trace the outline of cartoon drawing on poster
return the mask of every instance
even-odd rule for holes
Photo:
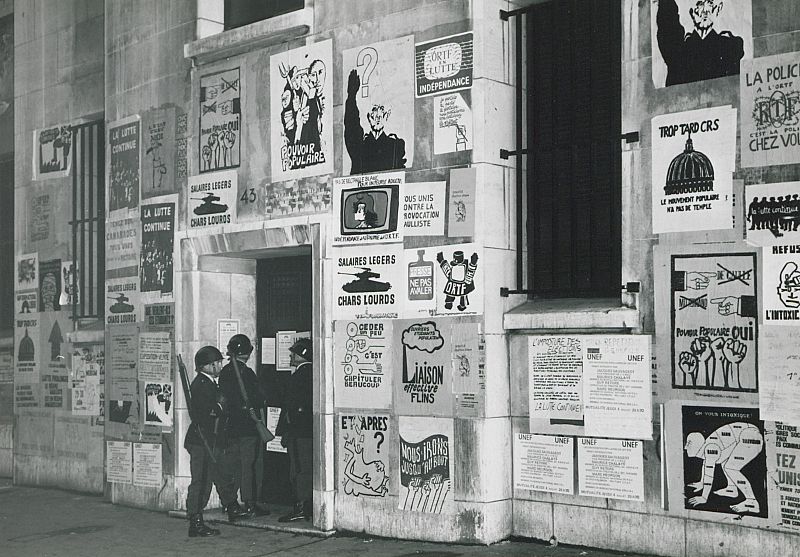
[[[740,94],[742,111],[741,128],[741,167],[749,167],[791,164],[800,162],[800,86],[800,65],[797,61],[800,53],[794,52],[743,61],[740,78]]]
[[[382,243],[403,241],[404,224],[398,222],[401,196],[405,189],[405,172],[394,172],[353,177],[335,178],[333,188],[334,214],[339,216],[339,223],[332,239],[332,245],[345,245],[357,243]]]
[[[740,74],[740,60],[751,58],[753,53],[751,0],[658,0],[651,3],[652,77],[656,87],[669,86]]]
[[[53,224],[52,198],[50,194],[43,194],[34,197],[30,200],[28,210],[29,214],[28,221],[28,231],[30,242],[40,242],[49,239]]]
[[[775,518],[783,529],[795,531],[800,531],[800,507],[798,503],[800,499],[800,474],[798,470],[800,466],[800,433],[797,426],[778,422],[775,425],[775,433],[774,442],[769,443],[769,438],[766,434],[766,444],[769,479],[777,486],[776,502],[777,506]]]
[[[745,203],[746,219],[749,225],[746,229],[747,242],[754,245],[761,246],[784,244],[800,243],[800,233],[798,229],[800,223],[800,182],[791,182],[754,185],[750,185],[745,188]]]
[[[350,175],[413,167],[414,146],[414,55],[413,35],[343,51],[343,82],[345,103],[344,114],[344,140],[343,167]]]
[[[38,300],[39,296],[37,291],[15,292],[16,303],[15,307],[17,316],[22,318],[25,314],[38,313]]]
[[[172,382],[148,382],[142,384],[144,387],[145,425],[153,425],[165,427],[172,427],[172,415],[171,411],[172,401]]]
[[[452,324],[448,320],[438,319],[436,320],[404,320],[395,322],[395,360],[393,369],[400,371],[399,380],[395,380],[395,391],[394,404],[398,413],[409,415],[451,415],[453,406],[452,398],[453,382],[451,363]]]
[[[750,408],[687,406],[682,407],[684,508],[711,512],[766,517],[768,512],[766,492],[766,458],[763,421],[759,419],[758,409]]]
[[[453,323],[452,330],[451,372],[453,379],[453,391],[455,398],[455,406],[459,416],[471,416],[479,414],[485,393],[485,369],[484,338],[481,332],[481,323]]]
[[[333,248],[333,257],[335,272],[333,284],[334,306],[334,319],[387,318],[397,318],[402,308],[402,277],[403,253],[402,244],[387,244],[368,246]]]
[[[70,261],[62,261],[61,268],[61,279],[62,287],[59,299],[59,303],[62,307],[67,308],[80,304],[79,289],[80,281],[80,277],[77,263]]]
[[[40,339],[39,319],[32,316],[27,316],[23,319],[16,319],[14,333],[15,337],[16,357],[15,382],[18,378],[20,382],[39,382],[39,361],[41,357],[39,353]]]
[[[349,321],[335,322],[334,339],[335,407],[343,408],[390,408],[392,399],[391,366],[393,334],[393,322],[386,320],[369,320]]]
[[[188,230],[202,230],[208,232],[217,232],[225,225],[236,223],[237,193],[237,174],[235,170],[189,177],[188,182],[189,193],[188,212]]]
[[[672,387],[677,388],[702,390],[758,392],[757,359],[758,317],[756,280],[757,274],[755,253],[705,253],[693,255],[672,255],[671,260],[671,299]]]
[[[480,248],[475,244],[456,244],[442,247],[436,254],[436,260],[440,268],[437,280],[437,314],[483,314],[483,268],[479,262],[479,254]]]
[[[764,324],[785,325],[797,325],[800,321],[800,245],[776,245],[765,247],[763,251],[763,281],[762,285],[763,315]]]
[[[57,311],[61,309],[59,301],[62,287],[61,274],[61,259],[54,259],[56,260],[42,261],[39,265],[39,300],[40,302],[39,311]]]
[[[400,448],[399,452],[400,474],[400,481],[398,502],[400,510],[439,514],[449,514],[453,512],[453,488],[451,484],[454,477],[453,470],[453,419],[412,417],[400,416],[399,421]]]
[[[800,406],[796,402],[800,397],[800,328],[764,325],[760,330],[759,339],[759,406],[761,418],[769,421],[784,422],[790,424],[800,424]]]
[[[273,148],[272,165],[272,182],[333,173],[333,98],[332,73],[332,40],[327,40],[270,56],[270,108],[273,119],[271,127],[271,139]]]
[[[736,146],[736,110],[728,105],[679,113],[660,115],[653,118],[651,135],[653,150],[652,177],[653,188],[652,193],[653,233],[660,233],[733,228],[732,193]]]
[[[123,209],[135,209],[139,203],[141,173],[140,148],[141,144],[140,121],[138,115],[120,120],[109,125],[108,130],[108,202],[109,216],[115,211]]]
[[[393,437],[390,426],[390,419],[389,415],[341,414],[339,422],[339,454],[341,460],[339,464],[339,484],[342,492],[353,497],[385,497],[389,492],[389,464],[390,454],[384,442]]]
[[[138,274],[137,266],[140,258],[141,226],[138,218],[124,218],[118,220],[108,221],[106,225],[105,251],[106,259],[105,267],[107,271],[114,270],[124,274]],[[126,272],[121,271],[124,268]]]
[[[141,239],[140,274],[141,292],[159,291],[163,294],[173,292],[173,256],[174,234],[175,203],[142,204],[141,211],[142,232]]]
[[[16,256],[16,278],[15,291],[34,290],[38,288],[38,283],[37,279],[38,271],[38,256],[35,252],[30,254],[24,254]]]
[[[266,213],[259,213],[259,219],[273,219],[304,214],[327,213],[331,205],[331,187],[327,177],[315,177],[317,178],[299,180],[293,179],[282,182],[273,182],[267,181],[263,183],[265,201],[264,206]],[[255,208],[257,204],[249,203],[241,207],[243,209],[251,207]]]
[[[446,187],[446,182],[421,182],[417,183],[407,183],[404,187],[402,198],[402,219],[405,236],[444,236],[444,225],[446,205],[446,199],[445,195]]]
[[[404,301],[404,316],[411,318],[420,315],[431,316],[436,314],[436,286],[437,276],[442,277],[439,265],[435,261],[435,255],[439,248],[420,248],[404,250],[405,264],[407,275],[406,297]]]
[[[434,154],[438,155],[443,154],[473,150],[473,122],[471,100],[468,95],[457,92],[434,97]]]
[[[176,191],[175,171],[176,119],[176,108],[171,108],[150,110],[143,118],[143,140],[144,146],[143,161],[142,194],[143,199]]]
[[[471,88],[473,75],[473,36],[472,31],[415,44],[415,55],[416,97],[421,97],[441,93],[451,92]]]
[[[459,237],[471,238],[474,234],[475,222],[476,186],[477,176],[475,167],[454,169],[450,171],[450,190],[448,204],[448,211],[447,236],[452,238]]]
[[[200,127],[198,152],[200,156],[199,167],[201,173],[238,167],[240,163],[241,133],[241,92],[240,69],[236,68],[200,77]]]
[[[103,349],[98,347],[83,347],[73,349],[72,360],[72,414],[79,415],[99,416],[102,402],[102,385],[101,381],[102,369],[102,362],[104,358]]]
[[[142,310],[140,302],[139,281],[138,277],[125,277],[106,280],[106,324],[110,325],[127,324],[131,324],[142,320],[141,313]]]
[[[34,158],[33,179],[38,180],[70,176],[72,157],[71,149],[72,145],[73,127],[68,123],[34,131],[34,143],[33,148]]]

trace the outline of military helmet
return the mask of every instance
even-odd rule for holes
[[[253,350],[253,346],[249,338],[243,334],[237,334],[232,336],[227,345],[228,355],[241,355],[248,356]]]
[[[313,346],[311,339],[307,338],[299,338],[289,349],[289,351],[303,358],[308,361],[311,361],[312,358]]]
[[[223,360],[223,356],[217,348],[213,346],[204,346],[198,350],[194,357],[195,365],[196,369],[200,369],[204,366],[210,363]]]

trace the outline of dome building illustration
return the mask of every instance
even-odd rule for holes
[[[666,195],[672,195],[713,191],[714,175],[714,169],[710,160],[704,153],[694,150],[693,142],[690,135],[686,142],[685,149],[671,161],[667,173],[666,183],[664,189]]]

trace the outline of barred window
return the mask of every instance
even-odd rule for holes
[[[225,28],[227,30],[244,26],[259,21],[288,13],[294,11],[303,9],[305,6],[305,0],[225,0],[224,10]]]

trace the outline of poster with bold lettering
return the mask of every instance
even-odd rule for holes
[[[514,489],[560,493],[572,495],[574,491],[574,441],[573,437],[567,437],[520,433],[516,433],[514,439],[514,456],[513,467]]]
[[[338,217],[332,240],[332,245],[344,245],[374,243],[403,242],[404,224],[401,220],[400,206],[405,188],[405,172],[390,172],[386,173],[339,178],[334,178],[333,193],[334,214]]]
[[[452,457],[455,453],[454,442],[454,427],[452,419],[440,418],[399,416],[399,462],[400,466],[398,506],[400,510],[434,514],[452,514],[454,510],[454,470]]]
[[[473,36],[472,31],[415,44],[416,97],[420,97],[472,88],[473,68]]]
[[[203,76],[200,79],[200,96],[199,100],[200,118],[200,127],[198,152],[199,156],[198,167],[202,173],[238,167],[240,163],[241,137],[241,93],[242,93],[239,67]]]
[[[24,318],[25,314],[38,313],[39,309],[39,296],[37,290],[27,290],[29,291],[15,292],[15,306],[16,316],[19,318]]]
[[[142,234],[142,241],[140,261],[141,292],[160,291],[163,295],[173,292],[173,255],[174,241],[175,203],[154,203],[142,205],[141,210]]]
[[[140,119],[138,115],[116,121],[108,125],[108,177],[107,181],[108,185],[108,220],[127,217],[130,210],[134,210],[139,206],[141,171],[141,150]]]
[[[434,155],[473,150],[473,114],[471,104],[471,96],[460,92],[456,92],[434,97]]]
[[[143,309],[140,299],[139,278],[136,276],[111,279],[106,279],[106,325],[132,324],[143,320]]]
[[[651,2],[652,78],[657,88],[688,83],[740,74],[740,62],[753,56],[751,0],[660,0]]]
[[[138,368],[138,380],[144,382],[166,383],[171,380],[172,372],[172,347],[169,332],[140,332],[138,352],[139,363]]]
[[[69,373],[67,366],[69,353],[66,349],[68,316],[61,312],[49,312],[40,315],[40,331],[41,331],[39,352],[41,356],[40,379],[43,391],[44,408],[60,408],[66,410]]]
[[[35,383],[39,381],[39,367],[41,359],[40,348],[40,338],[39,313],[18,317],[15,321],[14,335],[15,357],[16,366],[14,379],[15,383]]]
[[[175,309],[174,302],[161,303],[145,304],[144,309],[144,321],[145,329],[149,332],[161,332],[174,333],[175,325]]]
[[[394,322],[394,334],[395,358],[393,368],[395,372],[395,386],[394,407],[398,414],[408,415],[451,416],[453,409],[453,382],[451,365],[452,323],[449,319],[403,320]]]
[[[763,274],[762,279],[763,323],[775,325],[790,325],[797,326],[800,322],[800,245],[774,245],[763,248]]]
[[[392,365],[393,321],[385,320],[346,320],[334,322],[334,371],[335,375],[334,392],[335,407],[340,408],[390,408],[392,404]]]
[[[453,244],[440,247],[436,254],[436,261],[439,268],[436,274],[437,299],[436,310],[437,315],[456,315],[483,314],[484,308],[484,271],[481,259],[483,251],[478,244]]]
[[[600,497],[644,502],[644,475],[643,442],[638,440],[603,439],[579,437],[577,441],[578,447],[578,495]]]
[[[386,244],[369,246],[334,248],[331,253],[334,265],[333,288],[333,318],[337,320],[344,319],[362,319],[366,318],[383,319],[398,318],[402,308],[403,272],[402,274],[403,256],[402,244]]]
[[[800,182],[788,182],[754,185],[745,186],[745,206],[747,226],[745,227],[747,243],[758,246],[766,246],[780,244],[787,253],[798,253],[800,240]]]
[[[227,225],[236,223],[237,207],[237,172],[232,170],[188,177],[189,197],[187,215],[187,229],[192,230],[198,230],[207,233],[218,233]]]
[[[71,124],[62,124],[34,131],[33,148],[34,159],[33,168],[33,180],[65,177],[70,175],[72,162],[72,140],[73,128]]]
[[[403,308],[403,316],[410,318],[421,316],[432,316],[436,315],[437,291],[436,285],[439,277],[443,277],[436,259],[437,247],[429,247],[404,250],[404,278],[403,293],[404,297]]]
[[[270,56],[270,96],[272,163],[272,182],[276,182],[333,173],[333,81],[332,40],[326,40]]]
[[[774,503],[776,508],[774,514],[770,511],[771,522],[775,524],[782,529],[800,533],[800,426],[779,422],[774,424],[775,429],[774,442],[766,444],[766,448],[768,468],[768,484],[777,486],[777,494],[770,503]],[[765,422],[765,429],[772,425]],[[769,440],[770,434],[764,435]]]
[[[149,110],[143,117],[142,123],[143,129],[143,154],[142,199],[148,198],[176,192],[179,185],[176,175],[176,107]]]
[[[339,439],[337,469],[339,474],[338,481],[339,494],[365,499],[386,497],[391,491],[396,494],[396,482],[391,481],[396,474],[390,472],[397,457],[394,453],[392,443],[387,441],[395,438],[391,422],[391,417],[387,414],[361,414],[339,414],[338,419]]]
[[[740,74],[741,124],[741,167],[749,167],[794,164],[800,162],[800,81],[800,52],[792,52],[742,61]]]
[[[732,188],[736,149],[736,109],[729,106],[710,108],[656,116],[652,120],[652,197],[653,233],[661,233],[722,229],[733,229]]]
[[[134,275],[138,274],[138,266],[140,254],[141,235],[141,227],[139,218],[124,218],[107,222],[106,229],[105,253],[106,259],[106,271],[116,270],[117,274]]]
[[[418,183],[407,183],[404,188],[402,196],[402,220],[405,236],[443,236],[446,207],[446,182],[420,182]]]
[[[531,431],[536,431],[535,421],[541,419],[583,421],[583,345],[581,336],[528,336],[529,393],[530,427]]]
[[[414,141],[414,50],[413,35],[407,36],[350,49],[343,52],[343,97],[345,101],[344,113],[343,172],[350,175],[413,167]]]

